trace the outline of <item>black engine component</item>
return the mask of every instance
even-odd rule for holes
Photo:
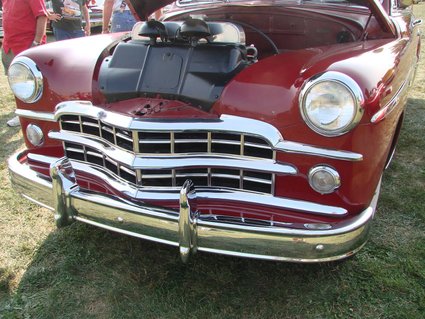
[[[180,29],[180,35],[184,38],[199,38],[197,39],[206,38],[212,35],[211,34],[208,24],[204,21],[200,19],[196,19],[190,18],[186,20],[185,20],[181,26]]]
[[[248,65],[245,46],[235,43],[218,43],[200,42],[194,47],[189,40],[185,42],[175,41],[156,42],[139,40],[132,40],[119,43],[112,56],[105,58],[101,66],[99,77],[100,90],[110,102],[117,101],[143,96],[155,96],[159,95],[164,98],[175,99],[190,103],[205,110],[209,110],[213,104],[220,96],[225,85],[239,72]],[[204,24],[198,31],[186,29],[185,34],[189,36],[204,36],[208,34]],[[156,36],[154,32],[150,37]]]
[[[139,33],[140,36],[144,36],[150,38],[151,42],[151,45],[155,43],[157,38],[161,38],[164,41],[168,40],[167,39],[167,32],[164,24],[158,21],[154,20],[149,20],[143,24]]]

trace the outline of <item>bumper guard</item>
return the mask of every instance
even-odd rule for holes
[[[136,203],[116,196],[101,194],[82,189],[76,184],[75,173],[68,158],[61,158],[50,166],[51,181],[31,169],[28,165],[18,160],[24,155],[18,152],[9,159],[9,170],[12,183],[15,189],[26,198],[55,212],[56,224],[60,227],[70,224],[75,220],[120,233],[178,247],[182,259],[185,263],[191,254],[199,251],[243,257],[305,263],[330,261],[345,258],[357,252],[366,242],[378,195],[377,191],[370,207],[352,219],[342,221],[329,229],[296,229],[285,227],[243,225],[205,219],[196,209],[196,193],[193,183],[187,179],[180,191],[180,210],[176,211],[168,208]]]

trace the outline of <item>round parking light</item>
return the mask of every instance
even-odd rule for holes
[[[41,146],[44,142],[44,136],[43,132],[40,127],[34,124],[29,124],[26,129],[26,136],[30,143],[34,146]]]
[[[328,166],[321,165],[312,168],[309,173],[308,176],[310,186],[317,192],[321,194],[328,194],[333,192],[340,187],[341,182],[338,172],[334,169]]]

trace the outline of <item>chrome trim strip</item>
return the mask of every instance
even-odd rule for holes
[[[71,161],[74,169],[78,171],[84,171],[90,175],[95,175],[102,179],[108,185],[119,192],[125,194],[130,197],[136,198],[138,190],[126,182],[114,177],[111,173],[104,169],[90,165],[86,163],[84,164],[79,162]],[[29,153],[27,156],[32,161],[49,166],[53,163],[59,159],[54,157],[47,156]],[[28,169],[28,171],[33,172],[32,170]]]
[[[168,155],[146,155],[140,156],[121,149],[113,145],[96,139],[91,137],[65,132],[49,132],[48,136],[52,139],[63,141],[90,147],[95,149],[118,163],[137,169],[175,169],[191,167],[206,167],[219,168],[221,167],[259,171],[263,172],[281,174],[295,175],[297,171],[292,165],[276,163],[272,160],[251,158],[247,157],[216,155],[203,154],[199,155],[178,154]]]
[[[271,234],[277,234],[282,233],[282,228],[278,227],[272,228],[273,227],[252,226],[248,226],[236,224],[230,224],[222,223],[217,226],[217,222],[205,221],[200,217],[198,223],[198,227],[210,228],[217,227],[224,229],[241,230],[249,231],[255,233],[255,232],[259,233],[263,232]],[[329,229],[321,230],[314,230],[314,236],[329,235],[335,235],[349,232],[352,229],[353,225],[352,223],[343,223],[337,227],[333,226]],[[358,228],[359,226],[364,224],[370,219],[373,214],[374,209],[371,207],[367,207],[363,212],[354,218],[354,228]],[[304,235],[308,231],[307,228],[303,229],[288,229],[290,228],[284,230],[285,234],[298,235]]]
[[[157,132],[172,131],[176,133],[183,133],[189,131],[207,132],[210,131],[222,132],[245,133],[247,127],[251,128],[249,132],[260,137],[265,137],[269,140],[270,144],[274,145],[282,139],[280,132],[273,126],[265,122],[257,120],[222,114],[221,118],[200,120],[195,121],[191,120],[168,120],[146,119],[136,119],[132,117],[108,111],[93,105],[87,101],[68,101],[57,104],[55,115],[56,120],[65,115],[86,116],[101,120],[105,124],[123,129],[150,132]]]
[[[334,206],[324,205],[300,200],[296,200],[273,196],[267,194],[244,191],[227,190],[222,188],[217,188],[199,187],[196,191],[197,199],[204,199],[220,201],[230,201],[243,202],[248,204],[265,206],[314,214],[330,216],[344,216],[348,213],[346,209]],[[140,187],[138,188],[116,178],[106,170],[100,167],[76,161],[71,161],[73,168],[77,171],[81,171],[87,174],[96,176],[102,179],[108,185],[120,192],[137,200],[144,201],[150,200],[153,201],[175,201],[179,199],[178,188],[171,188],[167,190],[151,187]],[[50,165],[59,159],[35,154],[28,154],[28,158],[41,164]]]
[[[129,235],[175,246],[190,248],[189,252],[193,253],[197,250],[235,256],[306,263],[328,261],[344,258],[351,255],[362,247],[367,239],[375,207],[369,207],[355,217],[334,223],[331,229],[320,230],[288,228],[291,225],[269,226],[260,226],[235,224],[224,221],[211,221],[210,215],[203,216],[196,214],[196,206],[193,202],[194,197],[190,198],[190,187],[183,188],[180,203],[181,210],[186,208],[186,213],[174,211],[167,208],[134,203],[118,197],[91,192],[78,188],[73,178],[74,173],[66,157],[51,163],[52,184],[49,188],[39,177],[32,179],[29,167],[18,160],[24,154],[16,153],[9,160],[9,169],[13,186],[20,192],[31,198],[42,198],[45,205],[56,203],[56,213],[60,218],[72,216],[73,220],[84,222],[103,228]],[[53,196],[53,191],[61,196]]]
[[[54,113],[45,112],[41,112],[29,110],[21,109],[16,109],[15,114],[21,117],[23,117],[36,120],[53,122],[57,122]]]
[[[373,115],[371,119],[371,123],[376,123],[381,121],[382,120],[391,113],[400,102],[400,97],[405,90],[408,89],[408,81],[409,80],[405,80],[398,90],[394,95],[389,102]],[[408,78],[407,76],[408,79],[412,76],[410,76],[410,72]]]
[[[363,161],[363,155],[358,153],[340,150],[327,149],[305,144],[295,142],[285,141],[280,141],[275,147],[276,150],[281,151],[288,153],[301,154],[307,155],[318,156],[339,160],[352,161]]]
[[[89,219],[78,216],[75,216],[74,219],[81,222],[97,227],[111,231],[138,238],[155,242],[169,245],[174,246],[178,246],[178,243],[172,241],[166,240],[161,240],[157,238],[151,236],[147,236],[142,234],[139,234],[129,231],[110,226],[96,222]]]
[[[216,254],[220,254],[229,256],[247,258],[277,261],[299,263],[319,263],[330,262],[338,260],[347,258],[355,254],[363,248],[366,243],[365,241],[361,246],[349,252],[342,254],[339,256],[324,258],[320,258],[312,259],[304,258],[282,257],[278,257],[266,256],[258,254],[254,254],[237,252],[229,251],[230,250],[210,249],[201,247],[197,249],[199,251]],[[315,249],[316,247],[320,245],[316,245]]]
[[[43,203],[33,198],[28,196],[29,195],[23,194],[21,192],[21,196],[22,196],[28,200],[36,204],[49,210],[54,211],[54,208]]]
[[[150,120],[133,119],[132,117],[106,111],[101,108],[94,106],[88,101],[67,101],[57,105],[55,114],[43,112],[38,112],[26,110],[17,110],[16,113],[20,116],[39,120],[52,121],[57,121],[63,115],[87,116],[101,121],[106,124],[119,127],[129,130],[156,131],[171,131],[176,132],[195,131],[193,130],[202,131],[232,132],[242,134],[247,133],[254,134],[260,137],[267,139],[274,150],[277,151],[313,156],[317,156],[348,161],[361,161],[364,157],[360,154],[348,151],[329,149],[297,142],[286,141],[275,127],[267,123],[257,120],[230,115],[223,114],[220,119],[200,121],[178,121],[174,120],[170,121]],[[250,128],[249,133],[246,128]],[[210,141],[212,137],[208,137]]]
[[[247,203],[254,205],[258,204],[266,206],[295,211],[320,215],[333,216],[343,216],[348,213],[346,209],[334,206],[318,204],[301,200],[295,200],[286,198],[276,197],[269,195],[265,195],[239,191],[225,190],[223,189],[211,190],[203,188],[197,188],[197,197],[200,199],[207,199],[219,201],[231,201]],[[148,199],[144,193],[144,200]]]

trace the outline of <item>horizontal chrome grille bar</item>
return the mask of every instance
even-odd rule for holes
[[[101,108],[92,105],[91,101],[69,101],[58,104],[56,113],[38,112],[19,109],[15,112],[18,116],[38,120],[57,122],[60,117],[68,114],[80,116],[92,117],[110,125],[119,127],[129,130],[166,131],[172,127],[174,131],[180,132],[184,132],[188,130],[205,131],[217,131],[243,133],[249,128],[249,131],[254,132],[258,136],[267,140],[274,151],[278,151],[311,156],[317,156],[347,161],[360,161],[364,159],[361,154],[343,150],[338,150],[320,147],[312,145],[284,140],[279,131],[273,126],[267,123],[257,120],[229,115],[222,115],[218,120],[208,120],[196,122],[176,120],[170,121],[166,121],[134,119],[129,116],[114,113],[106,111]]]
[[[197,198],[204,200],[231,201],[255,205],[262,205],[274,208],[328,216],[343,216],[348,213],[346,209],[339,207],[319,204],[311,202],[291,199],[273,196],[269,194],[263,194],[246,191],[217,188],[196,187]],[[173,189],[163,189],[152,187],[136,187],[132,185],[114,177],[110,172],[100,167],[86,163],[75,161],[71,161],[73,169],[78,171],[101,178],[105,184],[126,195],[141,201],[163,201],[178,200],[179,196],[179,188]],[[58,160],[58,158],[34,154],[28,154],[28,158],[33,161],[48,166]]]
[[[89,137],[66,132],[49,132],[48,136],[53,139],[62,141],[91,148],[122,165],[136,169],[174,169],[192,167],[210,167],[240,169],[245,169],[255,171],[289,175],[296,175],[297,169],[290,165],[277,163],[273,160],[252,158],[226,155],[210,155],[206,154],[200,155],[175,154],[172,156],[150,155],[140,156],[122,150],[100,140]]]
[[[184,133],[180,132],[175,132],[173,128],[167,131],[161,132],[139,131],[121,129],[115,126],[111,127],[107,126],[100,120],[74,115],[65,115],[60,118],[61,129],[64,131],[84,134],[97,138],[103,139],[120,148],[130,151],[134,151],[139,154],[160,154],[189,153],[228,154],[261,158],[274,159],[274,152],[268,142],[264,139],[246,133],[242,133],[228,132],[230,133],[207,131],[209,132],[200,132],[189,130]],[[89,126],[84,124],[89,122]]]
[[[127,181],[139,186],[160,186],[169,188],[179,186],[181,186],[188,177],[197,182],[198,186],[218,186],[249,190],[267,193],[272,193],[273,174],[267,173],[252,172],[238,169],[234,170],[227,169],[203,168],[195,169],[191,168],[171,169],[157,169],[153,170],[128,168],[115,161],[100,154],[96,154],[92,151],[87,151],[84,146],[80,146],[80,150],[76,147],[68,147],[65,141],[65,148],[66,156],[72,159],[96,164],[101,166]]]

